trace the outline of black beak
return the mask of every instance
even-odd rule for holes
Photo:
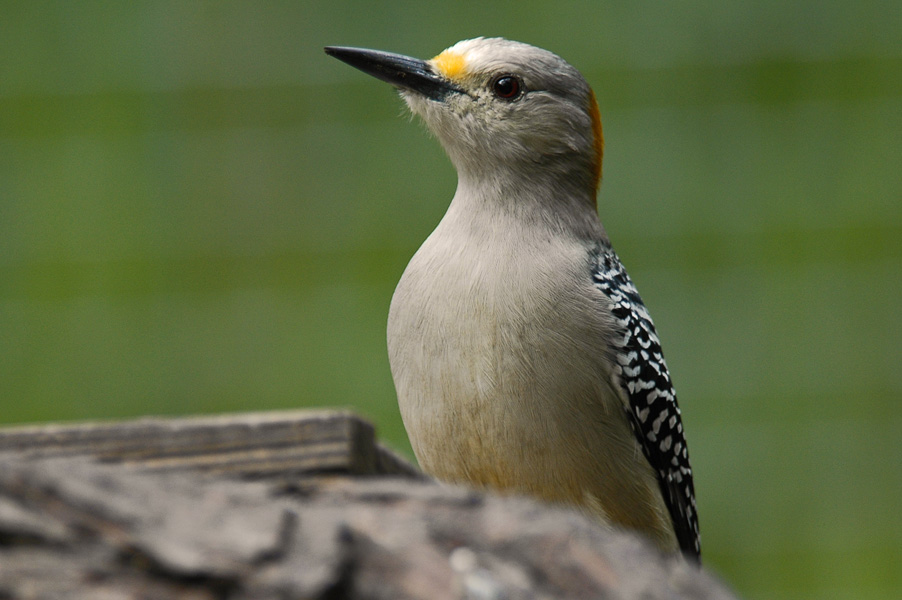
[[[436,73],[426,61],[402,55],[380,51],[359,48],[328,46],[324,48],[326,53],[366,73],[400,88],[416,92],[434,100],[441,100],[451,92],[464,93],[463,89]]]

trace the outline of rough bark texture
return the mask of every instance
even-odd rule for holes
[[[520,498],[500,497],[431,482],[401,459],[376,444],[370,425],[347,413],[301,413],[297,412],[196,419],[148,420],[116,424],[36,427],[0,430],[0,598],[170,599],[360,599],[681,598],[734,598],[718,581],[679,559],[662,557],[633,536],[604,530],[575,512]]]

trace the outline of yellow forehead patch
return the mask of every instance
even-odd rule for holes
[[[446,50],[441,53],[432,59],[432,63],[441,74],[448,79],[453,80],[461,78],[465,74],[466,68],[466,61],[464,56],[458,52],[450,50]]]

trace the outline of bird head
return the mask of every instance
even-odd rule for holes
[[[428,61],[380,51],[342,47],[326,47],[328,54],[397,87],[412,112],[420,116],[439,140],[454,164],[461,179],[492,181],[497,185],[519,185],[565,188],[589,199],[593,207],[601,175],[603,140],[600,118],[594,94],[582,75],[572,66],[553,53],[530,45],[500,38],[478,38],[459,42]]]

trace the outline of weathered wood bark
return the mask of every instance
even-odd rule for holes
[[[370,425],[349,414],[296,412],[190,419],[151,419],[125,423],[0,429],[0,598],[191,598],[202,599],[479,598],[732,598],[712,577],[678,559],[662,557],[634,537],[601,529],[577,513],[519,498],[505,498],[430,482],[407,463],[376,443]]]
[[[24,456],[43,457],[85,455],[106,462],[123,463],[154,471],[195,470],[230,476],[263,478],[330,473],[421,476],[420,472],[408,462],[376,442],[372,425],[346,411],[288,411],[185,418],[145,418],[132,421],[30,426],[0,429],[0,452],[12,451]]]

